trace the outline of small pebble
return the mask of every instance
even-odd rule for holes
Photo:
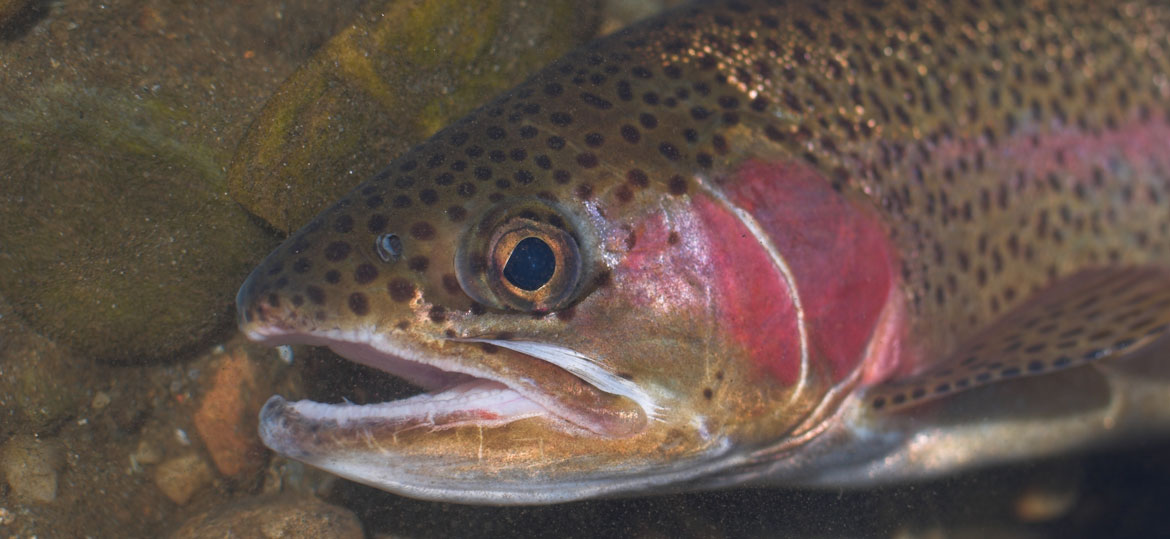
[[[56,500],[57,493],[58,473],[62,466],[63,462],[55,445],[27,435],[17,435],[8,440],[0,449],[0,466],[3,470],[7,483],[18,498],[41,503],[50,503]]]
[[[162,461],[163,453],[157,445],[143,438],[139,443],[135,451],[131,456],[132,460],[140,464],[145,464],[149,465],[156,464]]]
[[[95,410],[99,410],[103,409],[110,404],[111,400],[110,395],[105,392],[99,391],[94,397],[91,403],[91,407]]]
[[[155,469],[154,478],[155,485],[173,502],[178,505],[185,505],[197,491],[211,483],[212,477],[212,471],[210,465],[198,454],[192,453],[163,462]]]

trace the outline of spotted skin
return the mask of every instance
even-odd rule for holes
[[[858,432],[856,416],[913,412],[913,405],[995,380],[1045,374],[1064,366],[1044,328],[1112,330],[1108,338],[1083,337],[1075,351],[1083,356],[1109,340],[1114,361],[1133,343],[1155,344],[1167,321],[1165,278],[1170,259],[1170,6],[1154,2],[1043,2],[1006,6],[992,2],[846,2],[779,4],[729,1],[684,7],[583,47],[398,158],[287,240],[258,267],[239,292],[241,327],[255,339],[333,345],[340,335],[378,334],[402,356],[448,359],[469,375],[528,380],[524,392],[552,386],[575,426],[609,440],[589,449],[630,467],[629,456],[664,451],[654,470],[709,458],[730,443],[741,454],[768,455],[796,446],[830,452],[808,439],[832,439],[825,432]],[[580,271],[559,302],[515,304],[492,293],[491,237],[508,218],[565,231],[580,251]],[[579,352],[667,405],[657,413],[505,348],[474,339],[552,343]],[[575,487],[557,495],[516,490],[460,495],[471,487],[427,490],[365,478],[367,482],[416,496],[497,503],[552,501],[649,488],[644,482]],[[1052,302],[1083,303],[1103,278],[1138,276],[1133,288],[1150,294],[1136,304],[1102,296],[1101,304],[1124,310],[1078,326],[1079,311],[1051,316]],[[543,464],[517,476],[548,483],[603,474],[609,465],[587,464],[575,449],[551,459],[542,445]],[[719,474],[704,467],[704,477],[740,478],[763,465],[763,457],[732,458],[721,452]],[[947,470],[1031,454],[1024,450],[1004,457],[939,460]],[[898,479],[926,474],[921,464],[871,474]],[[767,309],[744,289],[770,291],[778,310]],[[330,442],[312,441],[323,454],[346,440],[339,427]],[[817,251],[811,237],[836,238],[837,250]],[[487,433],[506,441],[523,421]],[[859,290],[869,290],[865,309],[851,302]],[[428,389],[427,373],[403,374]],[[772,189],[805,197],[764,196]],[[735,265],[734,278],[713,279]],[[425,441],[432,452],[447,442]]]
[[[957,392],[1018,377],[1042,375],[1099,361],[1106,361],[1156,343],[1170,332],[1170,271],[1124,269],[1120,270],[1091,270],[1074,276],[1036,294],[1030,301],[960,347],[944,361],[920,374],[892,380],[868,392],[871,405],[877,410],[891,410],[915,406],[927,400],[941,398]]]

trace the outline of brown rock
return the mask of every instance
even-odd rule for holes
[[[79,361],[77,356],[35,332],[19,321],[7,304],[0,298],[0,439],[11,433],[47,433],[56,431],[64,422],[78,414],[89,394],[88,384],[94,384],[104,374],[94,367]]]
[[[0,449],[0,464],[7,482],[17,498],[42,503],[51,503],[57,499],[58,472],[61,468],[63,462],[56,444],[48,443],[29,435],[20,435],[10,438]]]
[[[200,455],[194,453],[190,453],[161,463],[156,469],[153,476],[155,485],[172,501],[180,506],[186,504],[196,492],[211,482],[212,474],[210,467]]]
[[[33,329],[85,357],[132,363],[181,359],[203,348],[234,325],[233,298],[242,279],[278,241],[226,195],[225,169],[238,141],[266,98],[322,41],[349,23],[358,2],[347,0],[326,3],[297,0],[281,2],[122,0],[84,1],[0,0],[0,6],[28,4],[0,32],[0,261],[0,290]]]
[[[268,395],[259,388],[260,369],[242,348],[233,348],[215,363],[210,378],[210,387],[203,395],[194,417],[196,429],[218,470],[225,476],[238,479],[258,471],[263,466],[266,453],[257,433],[257,420],[259,409]]]
[[[360,522],[353,513],[343,508],[327,504],[313,497],[284,495],[273,497],[261,497],[241,502],[235,501],[224,504],[189,520],[173,535],[172,539],[219,537],[282,538],[286,539],[305,538],[321,539],[344,538],[360,539],[364,536]]]

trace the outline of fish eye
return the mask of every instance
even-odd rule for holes
[[[489,243],[488,255],[487,281],[495,296],[507,307],[521,311],[552,310],[562,306],[569,300],[576,289],[581,271],[581,262],[576,241],[567,231],[550,224],[519,217],[508,220],[499,227]]]
[[[554,202],[538,199],[520,198],[487,208],[478,218],[473,219],[461,233],[455,251],[455,276],[462,291],[482,307],[502,311],[547,313],[566,308],[587,291],[591,264],[588,255],[597,241],[590,227]]]
[[[550,281],[556,270],[556,256],[552,249],[541,239],[537,237],[526,237],[515,245],[504,267],[503,276],[509,283],[518,288],[531,292],[539,289]]]

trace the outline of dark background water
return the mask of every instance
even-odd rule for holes
[[[424,537],[500,537],[517,535],[557,538],[582,537],[1121,537],[1170,537],[1167,501],[1170,497],[1170,446],[1153,444],[1142,447],[993,469],[920,484],[870,490],[834,492],[762,488],[635,499],[590,501],[547,507],[491,508],[429,503],[404,499],[351,483],[337,486],[332,499],[356,510],[371,532]],[[1065,505],[1048,515],[1027,505]]]

